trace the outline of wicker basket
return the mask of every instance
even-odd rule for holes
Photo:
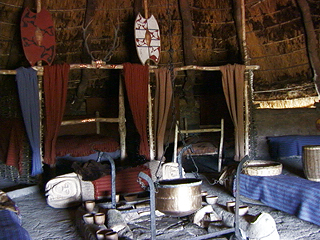
[[[303,146],[303,169],[307,179],[313,181],[315,181],[320,182],[320,146],[318,145],[305,145],[307,146]]]
[[[273,176],[278,175],[282,173],[282,164],[277,162],[272,161],[258,160],[247,160],[249,161],[245,162],[243,167],[242,172],[243,173],[247,175],[254,176]]]

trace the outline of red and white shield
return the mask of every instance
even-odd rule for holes
[[[56,50],[55,31],[52,18],[50,12],[43,7],[39,13],[32,12],[29,8],[26,8],[23,13],[21,19],[20,28],[21,26],[21,36],[22,44],[25,55],[31,66],[34,66],[38,61],[42,60],[46,62],[51,65],[53,61],[56,54]]]
[[[136,18],[135,23],[135,39],[136,47],[139,58],[143,65],[145,64],[148,59],[152,60],[156,64],[158,64],[160,57],[160,32],[158,24],[154,16],[152,15],[147,19],[145,18],[139,13]]]

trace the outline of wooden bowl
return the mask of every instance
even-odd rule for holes
[[[206,202],[209,204],[213,205],[217,203],[218,197],[219,196],[212,195],[208,195],[204,198],[206,198]]]
[[[245,205],[241,205],[243,206],[239,206],[239,216],[243,216],[243,215],[247,214],[247,213],[249,209],[249,207]],[[233,212],[235,213],[235,205],[233,208]]]

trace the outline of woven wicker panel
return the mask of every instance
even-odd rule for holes
[[[242,169],[244,174],[252,176],[273,176],[278,175],[282,173],[282,164],[277,162],[272,161],[256,160],[250,160],[246,162],[245,162]]]

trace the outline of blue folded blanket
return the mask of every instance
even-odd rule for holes
[[[284,158],[282,157],[302,156],[303,146],[308,145],[320,145],[320,135],[287,135],[285,136],[271,136],[267,137],[270,153],[271,158],[275,159]]]
[[[21,221],[19,217],[15,212],[8,210],[0,210],[0,240],[31,240],[31,237],[30,237],[28,232],[21,226]]]
[[[241,174],[240,179],[240,194],[246,197],[260,201],[265,204],[276,209],[283,211],[315,224],[320,225],[320,182],[309,181],[309,180],[295,176],[282,174],[277,176],[259,177],[261,176],[250,176]]]

